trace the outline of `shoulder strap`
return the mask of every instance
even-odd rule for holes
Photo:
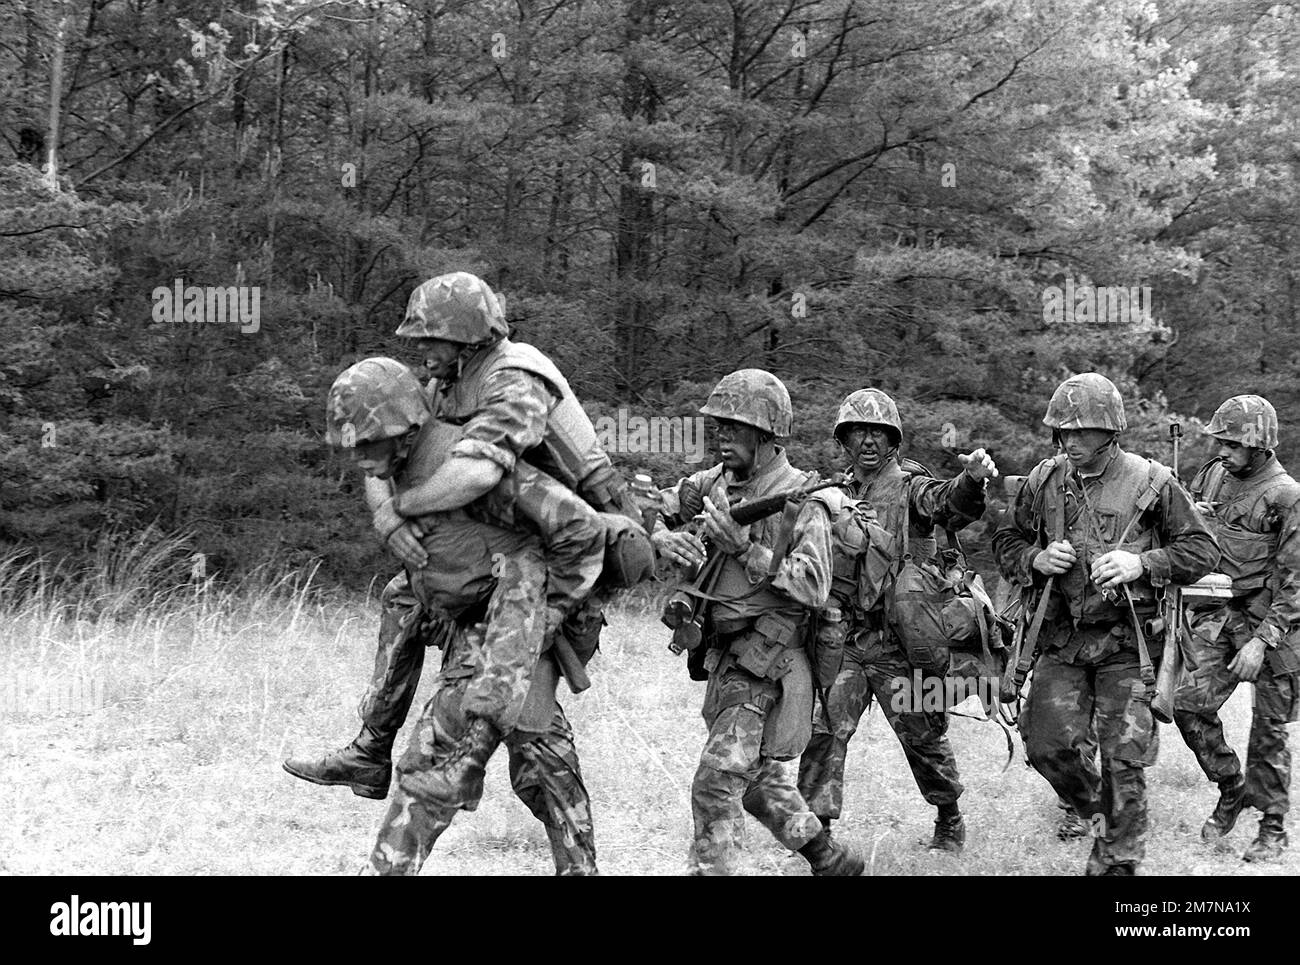
[[[1124,542],[1143,514],[1147,512],[1159,498],[1164,487],[1172,479],[1172,469],[1152,460],[1148,460],[1149,470],[1147,486],[1140,494],[1135,505],[1135,511],[1121,533],[1113,548],[1118,549]]]

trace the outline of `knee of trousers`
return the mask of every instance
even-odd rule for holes
[[[742,812],[744,793],[750,781],[744,776],[702,763],[698,768],[692,781],[691,792],[692,807],[696,813],[705,815],[730,814],[738,815]]]
[[[898,738],[906,747],[918,750],[928,750],[941,746],[947,729],[941,716],[937,722],[929,714],[908,712],[898,715],[892,722],[894,730]]]
[[[1078,749],[1062,742],[1039,734],[1033,734],[1025,739],[1025,749],[1026,757],[1032,767],[1041,773],[1069,771],[1076,768],[1079,757]]]
[[[444,759],[467,732],[468,722],[461,708],[464,682],[440,681],[426,704],[411,736],[409,746],[396,763],[395,768],[399,774],[416,773],[431,769]]]

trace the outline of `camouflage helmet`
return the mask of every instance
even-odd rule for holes
[[[893,444],[896,448],[901,443],[902,435],[901,419],[895,402],[888,394],[876,388],[867,388],[854,391],[841,402],[834,427],[834,437],[839,440],[842,427],[856,423],[863,423],[884,426],[892,430]]]
[[[456,272],[435,277],[419,285],[411,294],[403,322],[396,332],[397,336],[415,338],[434,338],[467,344],[480,344],[492,342],[508,335],[508,327],[498,298],[485,281],[468,272]]]
[[[1049,402],[1043,423],[1055,430],[1096,429],[1118,432],[1127,429],[1123,400],[1117,388],[1110,380],[1097,373],[1090,372],[1073,376],[1057,387]]]
[[[1230,398],[1221,404],[1203,430],[1205,434],[1255,448],[1271,449],[1278,445],[1278,421],[1275,409],[1265,398],[1255,395],[1240,395]]]
[[[329,445],[346,447],[401,436],[413,427],[421,426],[430,418],[431,412],[423,387],[410,369],[394,359],[376,356],[355,363],[336,378],[328,394],[326,408],[326,432]]]
[[[778,437],[789,436],[792,419],[792,407],[788,390],[778,377],[762,369],[749,368],[738,370],[727,375],[713,388],[705,405],[699,411],[704,415],[751,425]]]

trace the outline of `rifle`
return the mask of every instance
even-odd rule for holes
[[[1183,665],[1181,641],[1189,632],[1185,623],[1184,601],[1190,599],[1222,599],[1231,597],[1231,579],[1224,574],[1210,573],[1191,585],[1181,586],[1170,584],[1165,588],[1158,618],[1145,622],[1148,635],[1164,634],[1164,649],[1151,710],[1156,720],[1167,724],[1173,722],[1173,701]]]
[[[717,599],[712,594],[721,570],[724,554],[714,551],[710,544],[707,559],[689,585],[680,586],[665,605],[661,621],[675,632],[669,650],[676,655],[693,650],[703,641],[704,608],[701,603]],[[730,509],[729,515],[738,525],[749,525],[783,510],[792,510],[800,505],[814,492],[840,484],[841,480],[836,477],[829,480],[776,493],[742,503]],[[777,553],[774,549],[773,568],[777,567],[784,552]]]
[[[1181,423],[1177,422],[1171,422],[1169,428],[1169,434],[1171,439],[1172,453],[1172,468],[1175,480],[1179,480],[1180,444],[1183,433]]]

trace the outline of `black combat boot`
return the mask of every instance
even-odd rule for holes
[[[1263,862],[1278,859],[1289,844],[1288,837],[1284,828],[1284,816],[1277,814],[1265,814],[1261,820],[1258,835],[1243,855],[1243,860],[1249,862]]]
[[[401,787],[416,797],[430,800],[446,807],[474,810],[482,794],[486,764],[504,736],[492,722],[484,718],[472,717],[466,733],[457,743],[446,758],[427,770],[401,774],[399,781]]]
[[[316,784],[349,786],[355,795],[380,800],[387,796],[391,779],[391,755],[392,739],[364,726],[357,738],[344,748],[327,754],[320,759],[292,758],[283,762],[283,770],[296,777]]]
[[[963,817],[955,804],[940,806],[933,837],[928,847],[931,852],[960,853],[964,847],[966,831]]]
[[[1121,863],[1108,866],[1099,876],[1136,876],[1136,865],[1129,863]]]
[[[861,876],[866,863],[860,853],[843,843],[831,839],[829,831],[824,829],[817,837],[798,850],[809,861],[813,876]]]
[[[1091,826],[1088,821],[1082,818],[1070,803],[1060,799],[1057,804],[1061,811],[1057,832],[1057,838],[1063,841],[1074,840],[1086,837],[1091,833]]]
[[[1204,824],[1201,831],[1202,839],[1207,842],[1213,842],[1227,835],[1233,828],[1245,804],[1246,794],[1245,779],[1239,774],[1220,783],[1220,797],[1213,811]]]

